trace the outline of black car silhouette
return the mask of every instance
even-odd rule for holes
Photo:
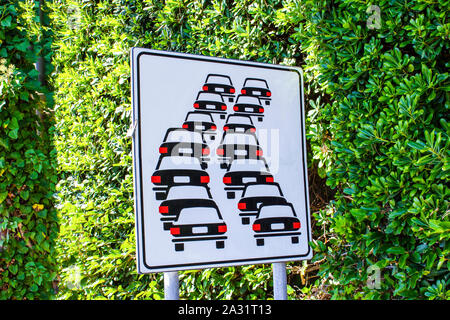
[[[210,150],[201,133],[180,128],[169,128],[166,132],[163,143],[159,147],[160,158],[159,161],[168,156],[185,156],[196,157],[201,163],[202,169],[206,169],[209,158]]]
[[[266,205],[279,204],[286,204],[287,202],[283,195],[280,187],[278,183],[267,183],[262,184],[258,183],[248,183],[246,184],[242,194],[242,197],[238,203],[237,206],[240,211],[239,215],[242,219],[242,224],[249,224],[250,220],[250,217],[256,216],[258,211],[259,207]]]
[[[235,89],[229,76],[217,74],[209,74],[206,79],[204,84],[202,90],[206,92],[212,92],[221,94],[224,97],[228,98],[229,102],[233,102],[234,99]]]
[[[244,84],[241,90],[241,94],[246,95],[254,96],[260,98],[261,100],[265,100],[265,104],[268,105],[270,104],[271,94],[272,96],[271,91],[270,91],[266,80],[262,79],[254,78],[246,78],[244,82]]]
[[[214,122],[213,118],[209,112],[199,111],[194,111],[192,112],[188,112],[184,121],[182,128],[192,131],[199,131],[203,132],[208,131],[215,131],[217,128]]]
[[[175,251],[184,251],[184,242],[211,241],[216,241],[216,249],[223,249],[225,245],[227,226],[224,221],[217,206],[213,200],[204,200],[196,205],[181,209],[176,219],[170,228],[170,234],[175,238],[171,241],[175,243]]]
[[[176,220],[181,210],[185,208],[203,205],[206,203],[209,207],[212,197],[208,186],[197,186],[183,185],[181,186],[173,186],[168,189],[166,199],[160,203],[159,212],[161,215],[161,221],[163,222],[164,230],[169,230],[174,220]]]
[[[183,125],[182,123],[182,128],[192,131],[197,131],[201,132],[204,137],[207,136],[212,140],[215,140],[215,138],[217,127],[214,122],[213,118],[209,112],[201,111],[195,111],[193,112],[188,112],[185,119]]]
[[[243,133],[239,132],[230,132],[226,131],[223,135],[221,143],[216,150],[217,157],[223,169],[228,168],[231,162],[237,159],[258,159],[263,156],[263,152],[260,146],[256,136],[254,133],[246,132]]]
[[[196,157],[174,156],[168,156],[161,159],[158,164],[156,170],[151,177],[151,181],[155,186],[152,190],[157,191],[156,198],[158,200],[162,199],[161,191],[166,194],[167,188],[178,185],[196,185],[205,186],[209,183],[210,178],[207,172],[201,169],[200,161]]]
[[[231,199],[235,198],[235,192],[243,190],[247,183],[273,183],[274,179],[269,170],[269,168],[264,158],[258,159],[238,159],[233,161],[229,167],[223,178],[224,188],[227,193],[227,198]]]
[[[207,111],[220,114],[221,119],[225,119],[226,112],[227,110],[227,106],[223,99],[221,94],[209,92],[202,91],[198,93],[198,94],[193,106],[195,109],[200,110]]]
[[[262,121],[264,112],[264,107],[263,107],[259,98],[255,96],[248,95],[244,95],[240,94],[237,98],[235,105],[233,107],[233,111],[236,112],[248,114],[253,116],[257,116],[259,121]]]
[[[299,235],[302,234],[298,231],[301,227],[300,221],[297,217],[292,204],[290,202],[285,204],[281,204],[265,205],[260,207],[255,220],[252,226],[252,228],[255,233],[256,242],[257,246],[264,246],[264,238],[271,237],[290,236],[292,244],[299,243]]]
[[[243,114],[230,114],[232,115],[228,115],[226,122],[223,128],[224,131],[229,132],[246,132],[255,133],[256,129],[250,116]]]

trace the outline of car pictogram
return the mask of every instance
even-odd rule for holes
[[[184,121],[181,128],[191,131],[196,131],[201,132],[204,137],[207,135],[214,141],[216,135],[217,127],[210,113],[205,111],[195,111],[191,112],[188,112]]]
[[[270,183],[267,182],[262,184],[260,183],[247,183],[243,191],[242,196],[237,205],[238,210],[240,211],[239,215],[242,220],[242,224],[249,224],[251,218],[256,216],[260,207],[265,205],[282,204],[286,204],[287,202],[283,195],[279,184],[274,182]]]
[[[204,84],[201,89],[206,92],[211,92],[218,93],[222,95],[222,97],[227,98],[229,102],[233,102],[234,100],[235,89],[233,85],[230,77],[226,75],[216,74],[209,74],[206,79]]]
[[[160,204],[158,210],[161,215],[161,221],[163,222],[164,230],[169,230],[172,223],[178,216],[181,209],[194,206],[197,206],[202,203],[210,203],[207,201],[212,201],[212,196],[208,186],[201,186],[182,185],[178,186],[173,186],[168,189],[167,194],[164,199]]]
[[[206,201],[206,200],[196,206],[188,207],[181,209],[176,219],[170,228],[170,233],[173,237],[172,243],[173,241],[175,244],[175,251],[184,251],[184,244],[187,242],[214,241],[216,249],[223,249],[225,245],[227,226],[221,215],[218,206],[212,201]]]
[[[257,78],[246,78],[244,82],[244,84],[241,90],[241,94],[246,95],[257,97],[262,100],[264,100],[266,105],[269,105],[270,103],[271,98],[272,94],[269,88],[266,80]]]
[[[223,135],[222,140],[220,144],[216,149],[217,158],[220,163],[220,167],[224,169],[228,168],[232,161],[239,159],[260,159],[263,155],[263,151],[259,144],[257,137],[254,133],[246,132],[243,133],[239,132],[229,132],[225,131]]]
[[[196,110],[208,111],[212,113],[216,113],[219,114],[221,119],[225,119],[227,111],[227,106],[223,99],[222,95],[218,93],[214,93],[202,91],[199,92],[193,105]]]
[[[265,242],[265,238],[274,237],[291,237],[291,243],[295,244],[299,243],[299,239],[301,224],[297,216],[291,203],[281,204],[265,205],[260,207],[255,220],[253,223],[252,228],[255,233],[256,242],[257,246],[264,246]]]
[[[163,142],[159,148],[160,157],[159,161],[168,156],[183,156],[196,157],[201,163],[202,170],[207,168],[207,161],[209,161],[210,150],[201,133],[180,128],[169,128],[166,132]]]
[[[223,177],[223,182],[225,185],[224,189],[227,193],[227,199],[235,199],[235,191],[242,191],[247,183],[270,183],[274,182],[274,177],[270,172],[266,161],[263,157],[259,159],[237,159],[232,162],[228,170]]]
[[[256,96],[244,95],[240,94],[237,98],[236,102],[233,107],[233,111],[237,113],[242,113],[257,117],[259,122],[263,120],[264,108],[261,103],[260,99]]]
[[[152,189],[157,192],[156,197],[157,200],[161,199],[170,187],[177,185],[195,185],[206,186],[210,181],[210,177],[206,171],[202,170],[200,161],[196,157],[176,156],[168,156],[162,158],[152,176],[150,181],[156,186]]]
[[[225,125],[223,126],[223,130],[227,132],[246,132],[255,133],[256,129],[250,116],[244,114],[240,114],[238,113],[236,114],[231,114],[227,117]]]

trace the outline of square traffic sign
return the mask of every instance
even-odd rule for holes
[[[136,223],[137,263],[139,273],[168,271],[310,259],[312,255],[310,217],[309,211],[303,90],[303,75],[300,68],[137,48],[131,50],[133,122],[135,129],[133,140],[133,163]]]

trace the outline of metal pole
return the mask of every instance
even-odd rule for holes
[[[38,79],[42,87],[46,86],[46,80],[45,73],[46,69],[45,62],[41,52],[41,56],[38,57],[36,63],[36,68],[38,72]],[[41,29],[43,31],[42,27],[44,27],[44,13],[42,9],[44,5],[44,0],[39,0],[38,13],[40,21]],[[44,40],[41,41],[42,44],[44,44],[45,38],[44,36]]]
[[[273,281],[274,299],[277,300],[287,300],[287,284],[286,267],[286,263],[282,262],[277,262],[279,263],[273,263]]]
[[[178,272],[176,271],[173,271],[169,272],[164,272],[164,290],[165,300],[179,300],[179,283]]]

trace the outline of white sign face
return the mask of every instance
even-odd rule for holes
[[[132,73],[133,123],[135,127],[133,143],[137,254],[138,273],[143,273],[310,259],[313,255],[309,243],[311,236],[308,194],[302,72],[299,68],[137,48],[131,51]]]

